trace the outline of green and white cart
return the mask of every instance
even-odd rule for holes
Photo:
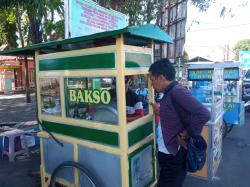
[[[126,119],[125,76],[130,76],[133,81],[132,87],[136,88],[139,80],[144,79],[149,88],[149,100],[153,102],[153,92],[147,77],[149,67],[153,61],[153,42],[172,42],[171,38],[162,30],[158,27],[153,25],[143,25],[139,26],[127,27],[123,29],[74,38],[33,45],[20,49],[15,49],[1,52],[0,55],[35,55],[38,114],[41,130],[39,134],[40,140],[41,161],[40,165],[42,186],[49,186],[52,177],[52,186],[57,183],[67,186],[81,186],[81,182],[88,186],[115,187],[131,187],[152,186],[156,185],[157,177],[155,151],[154,124],[154,118],[152,108],[144,117],[128,123]]]

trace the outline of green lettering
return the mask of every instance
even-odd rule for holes
[[[81,90],[78,90],[77,99],[78,102],[84,102],[83,95]]]
[[[92,94],[92,90],[84,90],[84,98],[86,103],[93,103],[93,101],[91,97]]]
[[[93,102],[96,104],[100,103],[101,98],[100,97],[100,92],[98,90],[94,90],[92,94],[93,94]]]
[[[76,101],[76,90],[69,90],[70,101],[72,102]]]
[[[102,103],[107,104],[111,101],[111,96],[109,92],[107,91],[109,90],[103,90],[101,93],[101,99]]]

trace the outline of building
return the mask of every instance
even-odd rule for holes
[[[25,62],[24,58],[9,56],[0,56],[0,94],[17,93],[24,93],[25,89]],[[29,84],[31,88],[35,88],[35,73],[34,60],[28,58],[28,74]]]
[[[170,1],[166,0],[163,0],[163,5],[161,15],[161,27],[170,35],[174,42],[173,44],[164,44],[155,48],[159,48],[159,54],[157,58],[161,57],[166,58],[166,57],[173,63],[177,62],[180,58],[183,58],[184,52],[184,47],[186,34],[186,30],[187,6],[187,0],[174,0]]]

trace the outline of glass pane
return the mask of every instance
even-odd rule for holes
[[[147,147],[139,152],[131,158],[131,165],[130,163],[131,171],[131,176],[132,186],[135,187],[142,187],[147,186],[148,183],[152,180],[153,176],[153,162],[152,152],[153,148],[151,144]]]
[[[170,23],[174,22],[175,21],[177,17],[175,16],[177,16],[176,13],[177,9],[176,11],[176,6],[174,6],[170,8]]]
[[[202,103],[210,103],[214,102],[212,100],[212,82],[210,81],[193,81],[192,84],[191,93],[196,99]]]
[[[111,124],[118,124],[117,102],[116,97],[116,79],[113,77],[78,77],[76,78],[65,78],[65,90],[66,112],[66,116],[71,118],[75,118],[83,120],[91,120]]]
[[[179,4],[178,3],[177,12],[177,17],[178,15],[177,19],[181,19],[186,17],[187,6],[187,2],[185,1],[183,2]]]
[[[167,26],[168,24],[168,10],[167,8],[162,17],[162,21],[163,23],[162,22],[163,26]]]
[[[59,116],[57,115],[61,115],[60,93],[60,89],[59,78],[40,78],[40,87],[41,105],[41,110],[42,114],[54,115]]]
[[[147,114],[148,114],[148,76],[145,74],[139,74],[141,75],[137,75],[127,76],[126,79],[125,83],[126,89],[126,109],[127,121],[129,122],[142,117]]]
[[[173,39],[177,38],[176,37],[175,33],[176,35],[176,25],[172,25],[170,26],[169,27],[169,34],[172,38]]]

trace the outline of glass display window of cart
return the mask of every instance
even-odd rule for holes
[[[218,102],[222,100],[223,86],[222,71],[216,71],[216,75],[214,75],[214,70],[212,69],[189,69],[188,71],[188,75],[189,85],[191,85],[190,91],[193,96],[202,103],[209,104],[217,103]]]
[[[214,100],[213,98],[214,102],[215,103],[216,103],[223,100],[223,92],[224,86],[223,88],[223,83],[222,79],[218,79],[218,81],[214,81],[213,84]]]
[[[40,78],[40,88],[41,106],[41,113],[47,115],[61,116],[61,110],[60,91],[60,87],[59,78],[53,77],[49,77],[51,78]]]
[[[225,102],[237,102],[238,98],[237,100],[237,81],[225,81],[224,86],[224,94]]]
[[[225,67],[223,76],[224,80],[224,94],[225,102],[238,102],[238,97],[239,99],[238,92],[238,87],[237,85],[240,78],[239,69],[240,68],[226,68]]]
[[[118,123],[117,103],[116,84],[116,77],[68,77],[64,79],[65,89],[65,95],[66,117],[71,118],[82,120],[90,120],[105,123],[117,125]]]
[[[137,75],[133,75],[125,76],[125,81],[126,101],[126,112],[127,122],[131,122],[144,116],[148,114],[149,112],[149,102],[148,98],[149,94],[148,82],[148,78],[147,74],[139,74]]]
[[[212,94],[212,82],[210,81],[192,81],[191,85],[192,85],[190,90],[192,95],[199,101],[202,103],[212,103],[213,99]]]

